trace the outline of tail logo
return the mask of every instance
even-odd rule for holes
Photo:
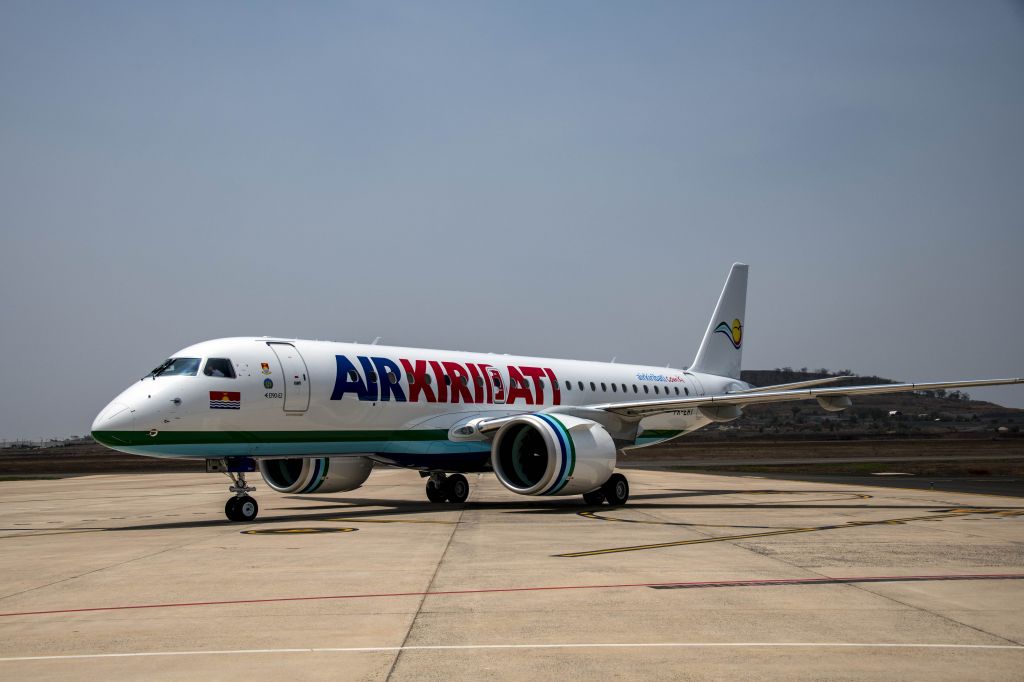
[[[740,349],[742,344],[742,337],[743,323],[738,319],[733,319],[731,327],[724,320],[714,329],[715,333],[721,333],[727,337],[735,349]]]

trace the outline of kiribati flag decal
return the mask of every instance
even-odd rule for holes
[[[214,391],[210,391],[210,409],[240,409],[240,392]]]

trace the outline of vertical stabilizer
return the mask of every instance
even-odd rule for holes
[[[736,262],[731,269],[712,317],[690,370],[692,371],[739,379],[744,331],[745,308],[747,287],[748,265]]]

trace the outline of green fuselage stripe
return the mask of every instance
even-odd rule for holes
[[[152,437],[148,432],[132,431],[95,431],[91,434],[99,442],[110,447],[127,446],[188,445],[193,444],[243,444],[369,442],[391,441],[396,442],[448,441],[448,431],[443,429],[425,429],[421,430],[360,430],[338,431],[161,431]]]

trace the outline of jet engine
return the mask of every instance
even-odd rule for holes
[[[573,495],[593,491],[609,480],[616,465],[617,449],[611,437],[603,426],[593,421],[560,414],[537,413],[518,417],[504,424],[497,433],[492,444],[491,464],[498,479],[509,491],[523,495]]]
[[[326,493],[348,491],[360,487],[370,474],[374,462],[365,457],[323,457],[318,458],[259,459],[258,463],[260,474],[269,487],[279,493],[297,494]]]

